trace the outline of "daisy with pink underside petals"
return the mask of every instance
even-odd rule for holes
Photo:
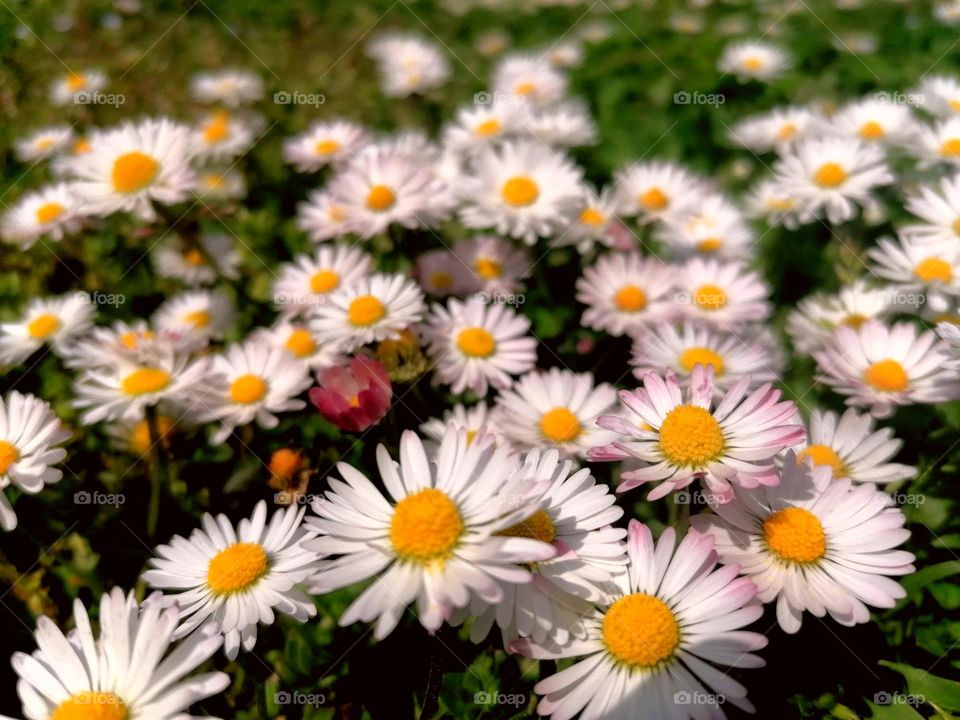
[[[784,631],[795,634],[800,628],[804,610],[820,618],[827,614],[845,627],[870,621],[870,613],[866,605],[891,609],[907,592],[890,577],[914,572],[912,553],[895,549],[909,537],[902,511],[893,507],[893,499],[870,484],[856,485],[848,478],[832,480],[829,467],[798,463],[792,451],[786,455],[780,485],[752,490],[736,489],[734,502],[714,507],[716,514],[701,514],[690,518],[693,527],[714,537],[721,562],[738,569],[757,584],[757,598],[766,603],[777,600],[777,620]]]
[[[897,406],[921,403],[940,403],[960,398],[960,383],[955,372],[948,367],[950,356],[947,346],[931,331],[918,331],[914,325],[903,322],[888,327],[876,321],[869,321],[858,328],[840,327],[825,347],[812,353],[822,373],[818,379],[847,397],[846,404],[870,408],[871,415],[877,418],[889,417]]]
[[[715,408],[711,409],[714,392],[712,367],[697,365],[693,371],[685,403],[677,377],[669,371],[665,379],[654,373],[645,374],[643,389],[620,392],[620,399],[629,411],[624,417],[603,416],[598,419],[599,425],[621,435],[624,439],[591,449],[587,458],[596,461],[611,461],[637,458],[642,467],[622,474],[624,481],[616,490],[623,492],[645,483],[660,483],[647,496],[649,500],[658,499],[699,479],[719,502],[729,502],[733,496],[732,484],[750,488],[762,485],[774,485],[779,481],[773,460],[778,453],[803,441],[806,430],[794,420],[797,410],[793,401],[780,401],[781,393],[768,383],[748,393],[752,378],[746,374],[726,393]]]
[[[716,260],[694,257],[680,267],[675,276],[677,291],[674,299],[680,306],[680,313],[684,319],[708,325],[721,330],[733,330],[748,322],[763,321],[771,314],[771,307],[767,299],[771,291],[758,273],[748,269],[740,262],[720,262]]]
[[[721,698],[746,712],[755,711],[746,697],[747,689],[719,667],[759,668],[766,663],[752,652],[766,647],[767,639],[758,633],[740,630],[762,616],[762,606],[754,602],[756,587],[750,579],[738,577],[736,566],[716,567],[717,555],[711,538],[691,529],[677,547],[674,528],[667,528],[655,544],[648,527],[633,519],[629,524],[627,546],[628,568],[615,579],[619,590],[584,620],[588,636],[564,646],[524,639],[512,643],[512,649],[531,658],[549,659],[583,656],[579,662],[539,682],[534,689],[543,696],[536,706],[539,714],[567,720],[578,714],[581,720],[633,720],[640,717],[661,720],[723,720],[726,716],[719,706]],[[714,700],[708,704],[690,704],[690,696]]]

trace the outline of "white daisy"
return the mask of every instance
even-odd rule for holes
[[[488,293],[513,293],[521,287],[522,280],[528,276],[532,266],[532,260],[528,251],[512,242],[494,235],[481,235],[458,240],[452,250],[461,263],[472,271],[474,284],[477,290]]]
[[[824,128],[824,118],[812,110],[798,106],[776,107],[768,112],[747,117],[737,122],[729,132],[730,139],[736,144],[758,153],[774,151],[781,152],[799,140],[819,134]]]
[[[63,356],[68,352],[70,346],[92,326],[95,313],[94,307],[86,293],[76,292],[58,297],[35,298],[29,303],[18,322],[0,323],[0,365],[18,365],[46,344],[58,355]]]
[[[347,286],[370,274],[373,264],[371,256],[356,247],[336,244],[319,245],[313,256],[304,254],[295,256],[293,262],[280,264],[278,277],[273,286],[273,301],[277,309],[289,315],[308,313],[318,305],[325,303],[330,293]]]
[[[657,161],[641,161],[615,173],[614,184],[617,188],[620,215],[631,217],[639,216],[640,222],[648,222],[679,213],[697,203],[708,189],[705,181],[677,164]]]
[[[789,55],[778,46],[759,40],[747,40],[734,42],[725,48],[718,62],[718,67],[723,73],[735,75],[741,82],[753,80],[766,82],[780,77],[792,65]]]
[[[21,197],[4,215],[2,223],[2,234],[5,241],[18,245],[21,250],[26,250],[33,246],[40,238],[46,237],[53,241],[59,241],[66,235],[76,233],[82,226],[83,219],[82,210],[70,185],[66,183],[57,183],[44,186]]]
[[[720,262],[716,260],[694,257],[676,270],[676,292],[674,298],[679,305],[679,312],[685,319],[706,324],[721,330],[734,330],[741,327],[746,323],[762,321],[769,317],[771,310],[769,301],[770,289],[758,273],[747,269],[739,262]]]
[[[306,201],[297,205],[297,224],[300,229],[307,233],[312,242],[319,243],[350,233],[352,229],[348,222],[347,206],[342,203],[325,190],[315,190],[310,193]]]
[[[370,134],[362,125],[348,120],[334,119],[314,123],[305,131],[285,141],[283,147],[283,155],[285,162],[294,166],[298,172],[310,173],[315,172],[328,165],[341,162],[367,143],[370,139]]]
[[[932,125],[920,124],[916,136],[907,146],[908,150],[926,167],[942,163],[948,165],[955,171],[960,164],[960,117],[952,117],[946,120],[939,121]]]
[[[422,36],[411,33],[388,32],[380,35],[370,42],[367,48],[368,55],[377,61],[382,90],[387,97],[404,97],[414,94],[422,94],[441,86],[449,79],[451,72],[449,61],[440,46]]]
[[[771,226],[781,225],[790,230],[795,229],[801,224],[800,217],[801,204],[798,196],[792,188],[788,188],[778,177],[769,177],[758,182],[749,189],[743,201],[747,216],[754,218],[762,218]]]
[[[227,330],[233,325],[236,315],[236,311],[230,298],[221,290],[198,290],[183,292],[168,299],[159,307],[153,317],[153,323],[159,331],[173,335],[190,335],[202,337],[206,340],[215,340],[222,339]]]
[[[930,75],[923,78],[916,94],[922,100],[922,104],[925,110],[938,117],[949,118],[960,114],[960,80],[954,77]]]
[[[545,144],[564,148],[597,144],[597,127],[586,105],[579,101],[566,101],[561,103],[537,110],[528,118],[525,128],[525,132]]]
[[[261,124],[258,120],[239,113],[225,110],[217,110],[203,117],[194,127],[192,133],[192,155],[200,161],[232,160],[249,150],[256,140]]]
[[[323,342],[315,335],[306,322],[299,322],[295,319],[281,319],[272,327],[262,329],[262,336],[266,343],[283,351],[292,357],[304,363],[312,370],[322,369],[346,362],[338,343]],[[253,336],[259,338],[261,334],[255,332]]]
[[[784,631],[792,633],[799,631],[804,610],[820,618],[827,614],[846,627],[870,621],[868,605],[890,609],[907,594],[899,584],[887,577],[912,573],[914,556],[908,552],[894,549],[909,537],[903,513],[892,506],[890,497],[868,484],[856,486],[849,478],[832,479],[829,467],[815,467],[799,462],[791,451],[785,458],[780,484],[753,490],[736,489],[734,501],[714,508],[716,514],[700,514],[690,519],[693,527],[714,537],[721,562],[733,566],[756,583],[758,599],[766,603],[777,599],[777,620]]]
[[[60,152],[73,141],[73,129],[64,125],[35,131],[26,137],[18,140],[13,144],[13,154],[21,163],[36,163],[47,159]]]
[[[477,404],[467,407],[459,403],[454,404],[450,409],[446,410],[441,418],[431,418],[420,426],[420,430],[427,442],[432,441],[440,443],[447,431],[448,426],[452,426],[458,430],[465,430],[468,444],[479,434],[491,435],[497,444],[504,444],[508,441],[498,434],[496,425],[491,410],[485,401],[481,400]]]
[[[191,80],[191,96],[201,102],[213,104],[221,104],[233,108],[252,103],[263,98],[263,82],[255,73],[243,70],[224,69],[218,71],[197,73]]]
[[[530,110],[525,104],[501,99],[491,98],[489,103],[476,104],[460,107],[456,112],[453,119],[443,130],[443,142],[445,147],[456,153],[473,152],[506,138],[513,137],[525,130],[529,118]]]
[[[233,279],[237,277],[241,256],[232,238],[222,233],[201,235],[198,243],[188,243],[182,237],[175,235],[168,236],[151,249],[151,258],[158,276],[178,280],[189,286],[212,285],[220,278]]]
[[[960,295],[960,243],[956,240],[935,242],[920,236],[902,234],[895,240],[885,236],[878,240],[877,247],[868,250],[867,254],[872,261],[871,270],[874,274],[892,283],[891,291],[906,294],[915,293],[927,296],[926,302],[932,302],[934,296],[946,295],[955,296]]]
[[[109,326],[95,326],[68,347],[64,355],[64,362],[67,367],[84,370],[112,366],[118,359],[136,363],[143,359],[150,360],[152,353],[170,351],[188,353],[203,349],[208,343],[200,334],[163,331],[157,332],[144,320],[136,320],[130,323],[117,320]]]
[[[231,200],[241,198],[246,195],[246,182],[241,172],[234,168],[206,168],[198,172],[197,185],[194,189],[194,193],[204,201],[217,200]]]
[[[82,71],[73,71],[55,80],[50,87],[50,98],[52,103],[60,106],[72,104],[77,102],[77,93],[83,93],[90,95],[101,91],[107,86],[107,77],[103,72],[93,69],[87,69]]]
[[[491,89],[494,96],[512,102],[524,102],[532,108],[549,106],[563,99],[566,93],[568,82],[566,74],[552,66],[548,60],[535,54],[514,54],[501,59],[493,69]]]
[[[440,248],[426,252],[418,256],[414,264],[412,274],[424,291],[433,296],[442,297],[453,295],[463,295],[476,288],[473,270],[468,266],[450,250],[446,248]]]
[[[904,203],[907,210],[924,222],[905,226],[903,231],[912,235],[917,235],[931,241],[960,242],[960,173],[940,179],[936,186],[921,185],[907,195]]]
[[[584,192],[583,205],[574,223],[557,238],[551,242],[551,246],[562,246],[575,245],[581,254],[589,252],[598,242],[610,248],[615,245],[615,229],[619,224],[617,217],[620,201],[613,186],[606,186],[599,194],[591,186],[586,186]]]
[[[843,286],[837,294],[816,293],[801,300],[793,311],[787,316],[786,329],[796,350],[801,353],[808,354],[821,347],[830,340],[836,328],[842,326],[858,328],[868,320],[884,318],[896,311],[895,297],[888,289],[872,287],[861,279]]]
[[[944,340],[948,347],[948,351],[950,355],[948,366],[956,370],[960,370],[960,326],[953,322],[948,322],[942,321],[937,324],[936,329],[938,335]]]
[[[887,101],[876,95],[849,103],[831,116],[829,122],[831,130],[847,138],[857,138],[867,143],[881,143],[891,145],[899,144],[910,138],[916,132],[917,122],[909,105]]]
[[[655,229],[653,236],[668,252],[670,256],[684,258],[694,255],[708,256],[726,259],[747,259],[753,254],[757,241],[756,233],[746,221],[742,212],[723,195],[711,194],[700,200],[697,205],[677,214],[664,218],[664,222]]]
[[[587,306],[581,321],[585,326],[598,330],[603,330],[615,336],[636,333],[648,324],[660,322],[668,318],[673,311],[671,303],[674,286],[673,269],[654,257],[642,258],[638,252],[627,253],[609,252],[600,256],[594,265],[584,269],[583,274],[576,282],[576,300]]]
[[[583,61],[585,52],[582,43],[575,38],[567,37],[552,43],[540,52],[541,56],[546,59],[554,66],[563,69],[579,67]]]

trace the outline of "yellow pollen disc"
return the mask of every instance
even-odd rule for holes
[[[467,444],[470,445],[473,441],[477,434],[478,430],[468,430],[466,434]]]
[[[319,155],[330,155],[340,149],[340,143],[334,140],[328,139],[317,142],[314,148],[315,152]]]
[[[539,196],[539,189],[537,185],[531,178],[524,176],[516,176],[507,180],[503,185],[501,191],[502,199],[508,204],[515,207],[529,206],[535,202]]]
[[[868,319],[865,315],[857,313],[851,313],[844,318],[841,322],[842,325],[857,329]]]
[[[614,294],[614,303],[619,310],[626,312],[637,312],[646,308],[646,296],[642,289],[635,285],[630,284],[622,287]]]
[[[496,349],[496,341],[490,332],[483,328],[479,327],[470,327],[460,332],[457,339],[457,345],[462,353],[470,357],[481,358],[486,358],[493,354]]]
[[[381,320],[386,315],[386,308],[380,300],[371,295],[365,295],[355,298],[351,303],[348,310],[348,319],[351,324],[355,326],[369,326]]]
[[[702,309],[711,310],[716,310],[722,307],[726,304],[727,300],[726,294],[720,287],[710,284],[700,286],[694,293],[693,298],[694,303]]]
[[[606,218],[602,212],[594,208],[589,208],[589,207],[581,212],[579,220],[581,224],[593,227],[598,227],[604,224]]]
[[[821,559],[826,554],[826,540],[823,527],[818,518],[811,512],[802,508],[790,507],[778,511],[769,516],[763,523],[764,538],[769,548],[783,560],[799,563],[809,563]]]
[[[201,251],[196,248],[189,248],[183,252],[182,257],[187,264],[193,266],[201,266],[205,264],[205,259]]]
[[[204,310],[197,310],[186,314],[183,319],[185,323],[199,329],[206,327],[210,324],[211,316],[209,312]]]
[[[697,248],[700,252],[709,253],[719,250],[723,244],[723,239],[715,237],[709,237],[711,238],[706,238],[698,242]]]
[[[659,441],[660,449],[670,462],[677,466],[697,468],[701,468],[721,455],[724,449],[724,438],[722,430],[718,422],[708,410],[694,405],[679,405],[669,412],[664,419],[659,432]]]
[[[502,274],[503,268],[501,263],[494,259],[481,257],[476,259],[474,266],[475,271],[478,276],[485,280],[491,280],[499,278]]]
[[[742,64],[743,68],[749,71],[756,72],[763,68],[764,63],[760,58],[753,56],[742,59]]]
[[[544,414],[540,421],[540,429],[544,436],[555,442],[562,443],[572,441],[581,434],[581,425],[577,416],[566,407],[555,407]]]
[[[87,83],[87,79],[85,75],[78,73],[71,73],[67,78],[66,82],[68,89],[72,92],[76,92],[84,88]]]
[[[313,293],[322,294],[329,292],[339,286],[340,282],[339,274],[333,270],[323,269],[312,275],[310,279],[310,288]]]
[[[531,82],[523,82],[516,85],[514,89],[517,94],[522,95],[528,95],[536,91],[536,85]]]
[[[73,146],[72,150],[73,154],[77,155],[81,155],[89,152],[92,148],[92,146],[88,140],[81,138],[76,141]]]
[[[252,374],[246,374],[240,376],[231,384],[229,392],[231,400],[235,403],[242,404],[249,404],[257,402],[263,398],[267,391],[267,383],[259,376]]]
[[[382,212],[391,208],[396,203],[396,197],[393,191],[388,187],[384,185],[374,185],[369,191],[366,200],[366,204],[369,209],[378,212]]]
[[[225,184],[224,176],[214,173],[204,175],[204,181],[207,187],[212,188],[222,188]]]
[[[207,585],[214,594],[229,594],[245,590],[257,582],[268,571],[268,557],[261,545],[254,543],[236,543],[221,551],[209,561],[207,576]]]
[[[954,222],[952,226],[953,231],[958,235],[960,235],[960,217],[958,217]]]
[[[835,188],[842,184],[847,178],[847,174],[843,167],[836,163],[828,162],[820,166],[814,174],[813,178],[815,183],[821,187],[826,188]]]
[[[269,463],[269,470],[274,477],[281,479],[290,479],[301,467],[303,463],[303,456],[298,452],[289,448],[280,448],[272,453]]]
[[[19,450],[13,445],[5,440],[0,440],[0,476],[4,475],[8,470],[19,458]]]
[[[27,328],[30,337],[41,340],[45,339],[57,331],[61,324],[59,319],[56,315],[49,313],[38,315],[38,316],[28,323]]]
[[[159,163],[152,157],[137,150],[120,156],[114,162],[112,173],[112,183],[115,190],[122,193],[130,193],[138,191],[151,184],[158,174],[160,167]]]
[[[404,559],[426,564],[444,561],[450,557],[464,531],[464,524],[458,507],[445,493],[432,487],[407,496],[396,504],[390,526],[390,539],[396,553]]]
[[[675,615],[665,603],[656,597],[642,593],[635,593],[619,598],[605,613],[602,625],[602,637],[608,652],[621,663],[638,668],[651,668],[670,658],[676,650],[680,642],[680,631]]]
[[[316,343],[308,330],[301,328],[296,328],[291,332],[286,341],[284,347],[298,358],[303,358],[312,355],[316,350]]]
[[[151,451],[153,443],[151,438],[149,425],[146,420],[141,420],[133,427],[129,439],[130,447],[141,456],[145,456]],[[165,445],[169,445],[169,440],[167,437],[172,431],[175,424],[174,419],[169,416],[163,415],[157,416],[157,430],[161,443]]]
[[[454,280],[453,276],[449,272],[443,271],[438,271],[433,273],[429,277],[429,281],[432,286],[438,290],[447,290],[453,286]]]
[[[908,376],[902,365],[898,361],[891,359],[884,359],[869,366],[864,373],[864,380],[874,388],[883,392],[899,392],[907,389],[909,382]]]
[[[122,346],[129,350],[135,350],[138,346],[141,339],[146,340],[152,340],[156,338],[155,332],[148,330],[138,333],[133,331],[125,333],[119,337],[119,341]]]
[[[842,478],[847,475],[847,470],[844,463],[837,453],[831,447],[824,445],[817,444],[811,445],[797,455],[797,460],[798,464],[809,458],[817,466],[827,466],[831,467],[834,479]]]
[[[647,210],[664,210],[669,204],[669,198],[663,191],[656,187],[654,187],[643,193],[638,199],[639,204]]]
[[[168,386],[171,380],[170,373],[158,368],[145,367],[135,370],[121,380],[121,390],[124,394],[134,396],[158,392]]]
[[[796,204],[795,200],[784,198],[779,199],[777,198],[772,198],[766,201],[766,205],[769,210],[779,212],[790,211]]]
[[[937,281],[945,283],[952,281],[952,269],[949,263],[939,258],[931,257],[923,260],[916,265],[914,269],[915,276],[924,282],[930,282]]]
[[[215,144],[221,142],[229,136],[229,120],[227,116],[219,116],[206,125],[203,133],[203,137],[206,143]]]
[[[725,366],[723,358],[711,349],[704,347],[694,347],[684,350],[680,357],[680,363],[687,373],[691,372],[697,364],[713,366],[715,376],[719,376],[723,374]]]
[[[960,112],[960,100],[956,99],[952,99],[947,103],[951,109],[956,112]]]
[[[549,544],[553,543],[556,537],[556,527],[549,516],[542,508],[526,519],[496,534],[500,536],[518,537],[538,540]]]
[[[36,141],[35,145],[38,150],[44,151],[50,149],[55,143],[54,139],[48,137],[44,137]]]
[[[940,151],[940,155],[947,157],[956,157],[960,156],[960,138],[954,138],[946,140],[941,146]]]
[[[861,138],[868,140],[876,140],[881,139],[886,135],[884,128],[878,123],[874,121],[867,121],[859,130],[859,134]]]
[[[129,720],[129,712],[126,706],[119,696],[108,692],[85,691],[77,694],[60,703],[49,716],[50,720]]]
[[[477,136],[482,137],[490,137],[497,134],[501,131],[502,126],[500,121],[494,118],[492,118],[482,122],[476,126],[474,131]]]
[[[347,212],[342,206],[330,205],[328,212],[328,216],[331,222],[338,223],[343,223],[347,218]]]
[[[777,140],[786,141],[793,137],[797,131],[796,124],[788,122],[783,124],[776,135]]]
[[[64,206],[55,202],[49,202],[37,208],[36,213],[37,221],[41,224],[45,224],[56,220],[65,210]]]

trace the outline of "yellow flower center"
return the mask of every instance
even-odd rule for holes
[[[865,315],[858,313],[852,313],[844,317],[840,324],[856,329],[858,329],[868,319]]]
[[[125,376],[121,382],[121,391],[127,395],[135,396],[158,392],[168,386],[171,381],[171,375],[162,369],[149,367],[144,367],[136,370]]]
[[[885,135],[885,130],[880,124],[874,121],[869,121],[864,123],[859,130],[860,137],[867,140],[875,140],[882,139]]]
[[[87,153],[93,148],[91,144],[87,139],[81,138],[75,142],[73,146],[72,151],[74,155],[81,155]]]
[[[141,420],[135,425],[131,431],[129,441],[130,447],[141,456],[146,456],[150,451],[152,447],[152,443],[149,425],[146,420]],[[165,445],[169,445],[169,440],[167,437],[173,430],[175,423],[174,419],[169,416],[163,415],[157,416],[157,430],[160,442]]]
[[[503,185],[501,191],[502,199],[508,204],[515,207],[529,206],[535,202],[539,196],[539,189],[536,183],[531,178],[524,176],[516,176],[507,180]]]
[[[821,187],[826,188],[833,188],[837,187],[843,183],[847,177],[847,173],[838,163],[829,162],[821,165],[814,174],[814,182]]]
[[[114,162],[112,173],[112,181],[114,189],[121,193],[130,193],[138,191],[151,184],[158,174],[160,167],[159,162],[149,155],[138,151],[134,151],[120,156]]]
[[[326,139],[316,143],[314,147],[315,152],[319,155],[330,155],[340,149],[341,145],[336,140]]]
[[[783,124],[777,133],[776,136],[778,140],[785,141],[793,137],[797,131],[796,124],[789,122]]]
[[[948,106],[955,112],[960,112],[960,99],[952,99],[948,101]]]
[[[432,286],[438,290],[444,291],[452,287],[454,283],[454,279],[450,272],[443,271],[436,271],[429,276],[429,281]]]
[[[502,274],[503,268],[501,263],[495,259],[481,257],[476,259],[474,266],[475,271],[478,276],[485,280],[491,280],[499,278]]]
[[[460,332],[457,339],[457,344],[462,353],[470,357],[481,358],[486,358],[493,354],[497,345],[496,341],[490,332],[481,327],[470,327]]]
[[[680,364],[688,373],[693,371],[694,367],[698,364],[713,367],[715,376],[719,376],[723,374],[725,367],[724,358],[709,348],[703,347],[693,347],[684,350],[680,357]]]
[[[215,144],[221,142],[229,136],[229,116],[225,113],[219,113],[204,127],[203,138],[209,144]]]
[[[921,261],[915,266],[914,271],[915,276],[924,282],[931,282],[936,281],[947,283],[952,280],[952,269],[949,263],[939,258],[933,257],[929,257]]]
[[[262,546],[256,543],[243,542],[234,544],[221,551],[209,561],[207,576],[207,585],[214,594],[230,594],[246,590],[266,574],[268,567],[268,557]]]
[[[828,446],[819,444],[809,446],[797,455],[797,460],[798,464],[809,458],[817,466],[827,466],[831,467],[834,480],[835,479],[846,477],[847,471],[845,464],[836,452]]]
[[[19,452],[17,448],[7,441],[0,440],[0,476],[4,475],[8,470],[19,458]]]
[[[724,438],[722,430],[718,422],[708,410],[694,405],[681,405],[676,407],[667,414],[660,428],[659,443],[661,451],[674,465],[697,468],[703,467],[721,455],[724,449]]]
[[[579,220],[581,224],[596,227],[603,225],[606,219],[604,214],[595,208],[589,207],[581,212]]]
[[[56,315],[49,313],[44,313],[36,317],[28,323],[27,328],[29,334],[32,338],[42,340],[47,338],[55,332],[60,326],[60,320]]]
[[[607,650],[618,661],[634,668],[651,668],[672,657],[680,642],[680,631],[675,615],[665,603],[654,596],[643,593],[634,593],[620,598],[605,612],[602,625],[602,637]]]
[[[133,331],[122,334],[119,338],[120,345],[129,350],[136,350],[141,339],[146,340],[152,340],[156,338],[155,332],[148,330],[139,333],[134,331]]]
[[[183,259],[187,264],[195,267],[199,267],[205,264],[205,259],[203,253],[197,248],[187,248],[182,254]]]
[[[543,435],[554,442],[563,443],[571,441],[581,434],[581,425],[576,415],[567,408],[562,406],[551,409],[542,416],[540,426]]]
[[[536,85],[532,82],[527,82],[522,82],[517,84],[514,89],[517,94],[522,95],[528,95],[536,91]]]
[[[491,118],[482,122],[476,126],[474,131],[477,136],[482,137],[490,137],[499,133],[502,127],[501,122],[495,118]]]
[[[464,531],[464,524],[457,505],[442,491],[433,488],[429,488],[407,496],[396,504],[390,526],[390,539],[396,553],[404,559],[425,564],[442,562],[450,557]]]
[[[796,201],[788,198],[771,198],[766,201],[766,206],[770,211],[781,212],[789,211],[796,205]]]
[[[245,374],[240,376],[232,382],[229,392],[231,400],[235,403],[240,404],[249,404],[257,402],[263,398],[267,391],[267,383],[259,376],[252,374]]]
[[[864,373],[864,380],[874,388],[883,392],[899,392],[907,389],[909,382],[908,376],[902,365],[898,361],[891,359],[884,359],[869,366]]]
[[[224,176],[214,173],[209,173],[204,176],[203,181],[208,188],[218,189],[224,187],[225,183]]]
[[[38,223],[43,224],[49,223],[55,220],[62,215],[65,210],[64,206],[55,202],[50,202],[44,204],[37,208],[36,212],[36,216]]]
[[[742,63],[742,67],[747,70],[753,72],[759,71],[763,68],[764,64],[761,58],[754,56],[750,56],[743,59]]]
[[[940,152],[941,155],[947,157],[956,157],[960,156],[960,138],[952,138],[947,140],[941,145]]]
[[[209,326],[211,320],[211,316],[209,312],[205,310],[197,310],[187,313],[183,318],[185,323],[199,329]]]
[[[698,242],[697,248],[700,252],[707,253],[715,252],[721,248],[723,244],[723,239],[716,237],[709,237]]]
[[[284,347],[294,355],[299,358],[307,357],[313,354],[316,350],[316,343],[309,331],[303,328],[296,328],[291,332],[286,341]]]
[[[496,534],[500,536],[518,537],[538,540],[552,545],[556,537],[556,527],[549,516],[542,508],[526,519]]]
[[[727,301],[726,293],[720,287],[710,284],[706,284],[699,287],[694,293],[693,300],[696,305],[707,310],[717,310],[725,305]]]
[[[669,204],[669,198],[661,189],[654,187],[643,193],[638,199],[640,205],[648,210],[664,210]]]
[[[386,315],[386,308],[380,300],[371,295],[365,295],[355,298],[351,303],[348,310],[348,319],[351,324],[355,326],[369,326],[381,320]]]
[[[68,89],[72,92],[76,92],[84,88],[87,82],[86,76],[80,73],[72,73],[67,76],[66,83]]]
[[[338,287],[340,283],[339,274],[332,270],[326,269],[322,269],[312,275],[310,279],[310,287],[312,292],[318,294],[324,294]]]
[[[378,212],[382,212],[391,208],[396,203],[396,197],[394,192],[388,187],[384,185],[376,185],[371,187],[367,195],[366,204],[369,209]]]
[[[622,287],[614,294],[614,304],[620,310],[626,312],[637,312],[646,308],[646,296],[642,289],[635,285],[630,284]]]
[[[50,716],[50,720],[128,720],[129,712],[123,701],[115,694],[107,692],[85,691],[74,695],[61,703],[55,708]]]
[[[809,563],[821,559],[826,554],[826,540],[823,527],[818,518],[811,512],[802,508],[790,507],[778,511],[769,516],[763,523],[764,538],[769,548],[783,560],[798,563]]]

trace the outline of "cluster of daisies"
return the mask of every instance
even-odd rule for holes
[[[386,638],[410,612],[428,632],[463,624],[477,643],[497,629],[499,647],[533,658],[582,658],[536,685],[539,713],[559,717],[723,717],[720,709],[677,704],[676,693],[708,693],[750,712],[747,690],[727,672],[759,667],[766,637],[748,629],[770,604],[783,631],[798,632],[805,612],[851,627],[906,596],[894,578],[913,571],[904,514],[883,487],[914,477],[917,469],[894,461],[902,443],[877,422],[901,406],[960,398],[960,179],[953,174],[960,148],[960,82],[940,77],[924,82],[922,110],[939,119],[930,124],[907,107],[869,99],[830,113],[790,107],[737,124],[730,137],[756,153],[777,152],[771,174],[740,204],[709,179],[668,160],[641,160],[620,168],[606,187],[592,187],[566,151],[597,140],[586,104],[568,96],[568,75],[584,51],[572,40],[545,50],[505,55],[494,67],[489,89],[458,110],[435,139],[416,131],[385,136],[346,118],[323,120],[285,141],[282,155],[298,172],[319,174],[318,187],[298,209],[296,222],[316,247],[275,267],[272,325],[239,329],[232,285],[241,282],[244,256],[230,232],[196,233],[178,221],[198,205],[243,199],[246,182],[231,163],[254,146],[267,125],[253,107],[265,94],[259,78],[239,70],[201,74],[192,85],[193,98],[214,107],[189,125],[166,117],[127,122],[112,129],[49,128],[19,142],[16,155],[25,163],[49,162],[58,182],[25,194],[3,219],[2,236],[26,252],[36,243],[60,242],[119,213],[164,228],[148,251],[156,275],[182,285],[147,318],[97,322],[105,312],[82,291],[32,300],[0,329],[0,365],[26,369],[52,351],[73,378],[72,403],[85,430],[99,428],[135,456],[164,451],[166,435],[188,424],[216,445],[248,425],[274,429],[281,415],[302,412],[309,387],[340,387],[343,414],[371,402],[364,382],[390,382],[376,359],[389,347],[423,354],[433,382],[459,399],[447,412],[401,434],[397,454],[379,445],[374,469],[340,463],[321,494],[270,513],[263,501],[242,521],[206,514],[192,533],[159,545],[141,579],[156,592],[141,604],[118,589],[102,596],[98,635],[78,601],[73,635],[41,618],[35,652],[12,657],[25,715],[33,720],[93,717],[104,720],[183,718],[188,706],[225,690],[227,674],[193,672],[220,649],[231,659],[256,647],[257,629],[283,615],[304,623],[318,614],[314,596],[362,584],[339,623],[373,623],[375,639]],[[790,228],[806,223],[834,224],[883,210],[878,188],[893,185],[892,155],[917,160],[931,177],[902,199],[918,221],[872,248],[864,262],[872,278],[805,299],[786,319],[793,349],[816,360],[819,381],[847,398],[847,412],[801,411],[775,387],[787,357],[771,327],[771,290],[754,266],[757,215]],[[586,328],[632,341],[622,389],[561,367],[544,367],[521,298],[539,257],[558,245],[576,247],[585,265],[573,291]],[[47,401],[11,390],[0,402],[0,486],[32,494],[61,479],[67,433]],[[387,33],[368,44],[386,96],[426,95],[441,87],[451,75],[447,52],[419,36]],[[699,512],[655,540],[647,525],[624,518],[615,496],[642,485],[651,504],[692,491]],[[750,42],[723,54],[721,71],[770,80],[789,63],[783,54]],[[403,243],[403,230],[427,230],[440,247],[410,260],[410,271],[381,271],[369,240]],[[105,88],[106,78],[93,71],[64,78],[51,92],[57,103],[80,89]],[[595,478],[587,462],[617,463],[615,489]],[[0,492],[0,524],[16,528],[13,506]],[[445,227],[454,220],[468,231],[447,244]]]

